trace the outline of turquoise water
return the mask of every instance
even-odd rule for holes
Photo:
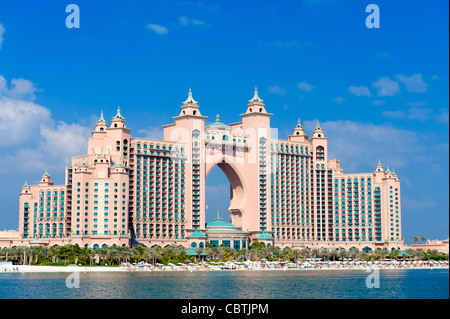
[[[79,288],[66,288],[67,273],[0,273],[0,299],[77,299],[81,298],[106,299],[114,298],[131,299],[275,299],[449,299],[449,270],[407,269],[403,270],[380,270],[379,288],[367,289],[366,280],[369,273],[362,270],[354,270],[266,271],[209,271],[179,272],[155,272],[79,273]]]

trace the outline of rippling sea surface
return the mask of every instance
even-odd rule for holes
[[[0,299],[109,299],[113,298],[132,299],[255,299],[263,298],[268,299],[449,299],[449,270],[435,269],[405,269],[403,270],[379,270],[379,288],[367,288],[366,281],[370,273],[363,270],[319,270],[297,271],[293,270],[283,271],[203,271],[155,272],[79,273],[79,288],[66,288],[67,273],[0,273]]]

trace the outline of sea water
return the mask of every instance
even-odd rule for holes
[[[198,271],[124,272],[81,272],[77,274],[78,286],[67,285],[68,273],[0,273],[0,299],[109,299],[113,298],[128,299],[295,299],[449,299],[449,269],[407,269],[387,270],[381,269],[378,275],[378,285],[368,285],[368,276],[374,275],[363,270],[290,270],[286,271],[274,270],[252,271]]]

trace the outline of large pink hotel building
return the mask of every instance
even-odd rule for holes
[[[255,89],[254,97],[249,101],[246,112],[240,115],[241,121],[229,124],[222,123],[218,115],[211,125],[205,126],[206,116],[201,115],[198,103],[189,94],[173,124],[164,125],[164,140],[132,137],[119,110],[108,126],[102,115],[88,141],[87,154],[73,157],[71,166],[66,168],[66,180],[64,185],[55,185],[46,171],[38,185],[24,185],[20,193],[19,230],[0,237],[0,246],[78,244],[83,247],[101,247],[107,245],[182,245],[188,247],[203,247],[209,242],[214,245],[225,244],[236,249],[247,248],[252,241],[256,240],[281,247],[346,248],[356,247],[363,250],[402,248],[400,192],[400,182],[395,173],[387,170],[379,163],[371,173],[344,173],[337,159],[328,159],[327,138],[318,122],[311,137],[307,136],[299,120],[288,139],[279,139],[270,123],[271,116]],[[218,217],[208,223],[205,219],[205,180],[212,168],[218,165],[230,181],[230,223]]]

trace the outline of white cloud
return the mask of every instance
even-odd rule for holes
[[[396,75],[397,80],[404,84],[405,85],[405,89],[409,92],[423,93],[427,91],[428,84],[424,82],[422,78],[422,74],[414,74],[410,77],[399,74]]]
[[[228,191],[229,193],[230,185],[224,184],[209,185],[207,184],[205,189],[206,195],[206,196],[208,199],[209,200],[213,198],[218,198],[222,199],[223,198],[223,194],[227,194]]]
[[[377,92],[379,96],[392,96],[399,93],[400,92],[399,83],[390,79],[389,77],[382,77],[377,81],[372,83],[373,87],[377,88]]]
[[[276,48],[285,48],[287,49],[302,48],[308,47],[312,44],[308,43],[301,43],[295,40],[286,41],[274,40],[275,41],[267,42],[263,41],[259,41],[259,45],[263,47]]]
[[[362,123],[345,120],[321,122],[321,126],[324,130],[324,134],[328,137],[328,154],[329,159],[338,158],[341,162],[341,167],[348,173],[360,171],[375,170],[378,160],[396,170],[401,168],[414,164],[414,160],[413,156],[419,154],[424,154],[428,144],[423,142],[416,132],[397,128],[386,124],[378,125],[371,123]],[[305,121],[304,125],[306,130],[311,130],[316,126],[316,121]]]
[[[408,110],[409,116],[409,118],[412,119],[423,121],[429,120],[432,116],[434,112],[433,111],[432,109],[428,108],[422,108],[412,107]]]
[[[5,156],[0,157],[0,174],[7,174],[18,171],[24,171],[33,173],[48,168],[61,173],[66,165],[70,163],[70,156],[85,153],[87,149],[87,139],[91,133],[91,129],[80,124],[67,124],[63,122],[56,123],[52,118],[50,110],[34,101],[22,99],[29,98],[36,89],[31,81],[22,79],[12,80],[12,89],[8,88],[6,80],[0,74],[0,153]]]
[[[374,100],[372,103],[372,105],[377,106],[379,106],[384,104],[387,102],[384,100]]]
[[[10,97],[16,99],[34,100],[36,98],[35,94],[38,90],[34,84],[30,81],[22,78],[17,79],[13,78],[10,83],[9,87],[6,80],[1,74],[0,76],[0,96]]]
[[[66,124],[65,122],[59,121],[56,126],[52,126],[42,125],[40,129],[40,133],[42,137],[41,145],[40,145],[43,150],[47,150],[47,154],[54,158],[60,158],[65,160],[69,165],[71,156],[76,156],[80,154],[85,154],[87,150],[87,138],[90,137],[92,129],[78,124]]]
[[[421,101],[417,102],[409,102],[406,104],[412,107],[422,107],[426,105],[426,102],[424,101]]]
[[[334,99],[336,103],[341,104],[345,101],[345,98],[341,97],[337,97]]]
[[[381,114],[385,117],[390,118],[402,119],[413,120],[425,121],[430,119],[433,115],[433,110],[429,108],[419,108],[411,107],[407,112],[401,111],[385,111]]]
[[[448,109],[441,109],[439,113],[436,113],[433,109],[429,108],[424,108],[427,102],[423,101],[418,102],[410,102],[406,104],[411,107],[406,111],[399,110],[395,111],[391,111],[389,110],[382,112],[382,115],[387,118],[401,119],[412,120],[426,121],[432,119],[444,124],[448,124]]]
[[[311,91],[316,87],[306,82],[301,82],[299,83],[298,84],[298,88],[304,91]]]
[[[391,57],[390,53],[386,51],[379,51],[381,52],[377,52],[375,56],[376,59],[390,59]]]
[[[408,114],[406,112],[398,110],[399,111],[386,111],[382,112],[382,115],[385,117],[390,118],[403,119],[408,117]]]
[[[3,42],[3,35],[5,31],[5,30],[2,24],[0,22],[0,50]]]
[[[440,113],[439,114],[435,114],[434,117],[438,122],[449,125],[449,110],[447,109],[442,109]]]
[[[179,18],[180,21],[183,26],[194,25],[201,26],[199,25],[204,25],[208,24],[204,21],[199,20],[195,19],[191,19],[183,16]]]
[[[420,210],[429,209],[433,208],[437,206],[437,204],[431,197],[427,197],[419,199],[404,197],[402,199],[402,204],[404,209],[407,210]]]
[[[357,96],[364,96],[371,97],[370,89],[364,86],[357,87],[355,86],[350,86],[348,90],[351,93]]]
[[[161,35],[168,34],[168,29],[165,27],[160,25],[154,24],[148,24],[146,27],[146,28],[151,30],[158,34],[163,34]]]
[[[284,96],[286,94],[286,90],[283,88],[277,85],[275,85],[273,86],[268,88],[268,91],[271,93],[282,95]]]
[[[139,130],[138,131],[139,134],[143,134],[142,138],[147,138],[161,140],[164,138],[164,132],[162,127],[161,126],[155,127],[150,126],[145,129],[141,129]]]
[[[8,88],[6,79],[1,75],[0,76],[0,94],[2,94],[7,91],[8,91]]]
[[[36,139],[39,134],[40,126],[51,122],[51,112],[46,108],[30,101],[19,100],[7,97],[0,97],[0,146],[17,145],[23,143],[36,141]]]

